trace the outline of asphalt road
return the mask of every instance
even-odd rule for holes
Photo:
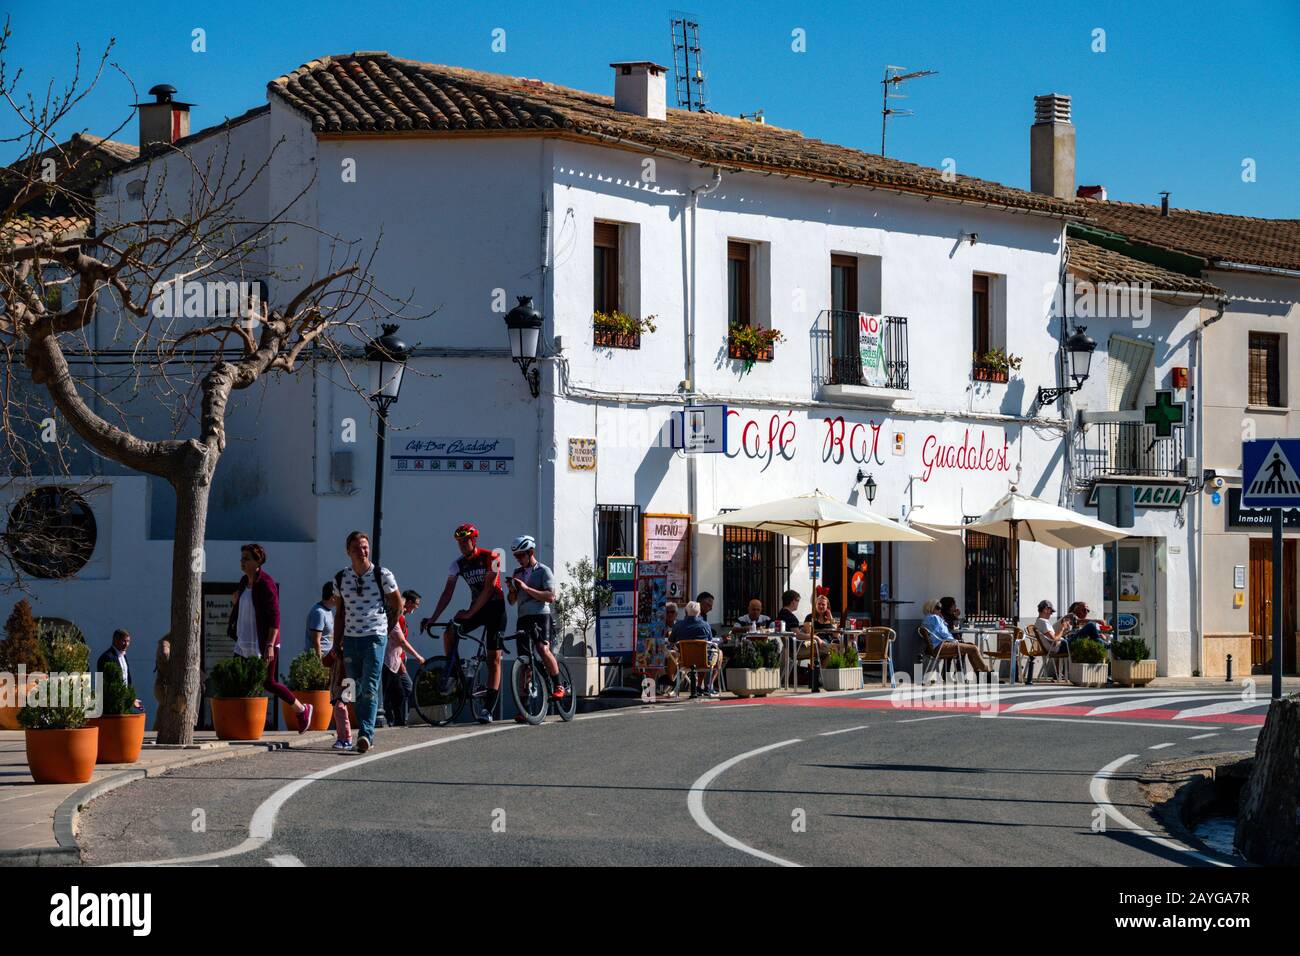
[[[1206,862],[1178,848],[1149,813],[1138,786],[1142,768],[1152,761],[1252,748],[1267,701],[1249,710],[1223,694],[1054,688],[1002,696],[1002,714],[992,719],[968,712],[893,707],[880,693],[818,698],[814,704],[681,703],[608,711],[533,728],[505,725],[380,730],[376,749],[363,757],[320,749],[282,751],[192,767],[114,790],[93,803],[80,819],[88,864],[172,861],[197,865],[645,865],[1199,865]]]

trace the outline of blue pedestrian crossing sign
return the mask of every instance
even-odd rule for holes
[[[1300,473],[1295,465],[1300,462],[1300,439],[1268,439],[1243,442],[1243,479],[1241,508],[1287,508],[1300,507]]]

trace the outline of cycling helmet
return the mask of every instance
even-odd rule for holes
[[[456,539],[475,538],[479,537],[479,532],[475,525],[471,523],[464,523],[455,529],[454,536]]]
[[[512,553],[516,554],[536,549],[536,543],[534,537],[528,534],[524,534],[517,537],[513,542],[511,548]]]

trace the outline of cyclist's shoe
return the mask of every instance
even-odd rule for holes
[[[332,750],[345,751],[351,751],[354,747],[352,740],[337,740],[332,746]]]
[[[483,724],[492,724],[494,719],[490,712],[483,712],[477,719],[478,723]]]
[[[568,692],[564,686],[561,684],[555,686],[550,696],[550,700],[555,701],[560,701],[564,700]]]
[[[362,735],[357,742],[355,748],[358,753],[365,753],[371,748],[371,742],[369,738]]]

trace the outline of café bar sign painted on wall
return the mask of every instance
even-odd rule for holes
[[[1134,483],[1134,507],[1150,509],[1176,509],[1181,507],[1185,500],[1187,486],[1177,483]],[[1093,507],[1097,506],[1098,490],[1104,482],[1097,482],[1090,491],[1087,504]]]
[[[507,438],[419,437],[411,437],[396,441],[390,455],[390,473],[406,475],[410,474],[500,476],[513,474],[514,464],[514,440]]]

